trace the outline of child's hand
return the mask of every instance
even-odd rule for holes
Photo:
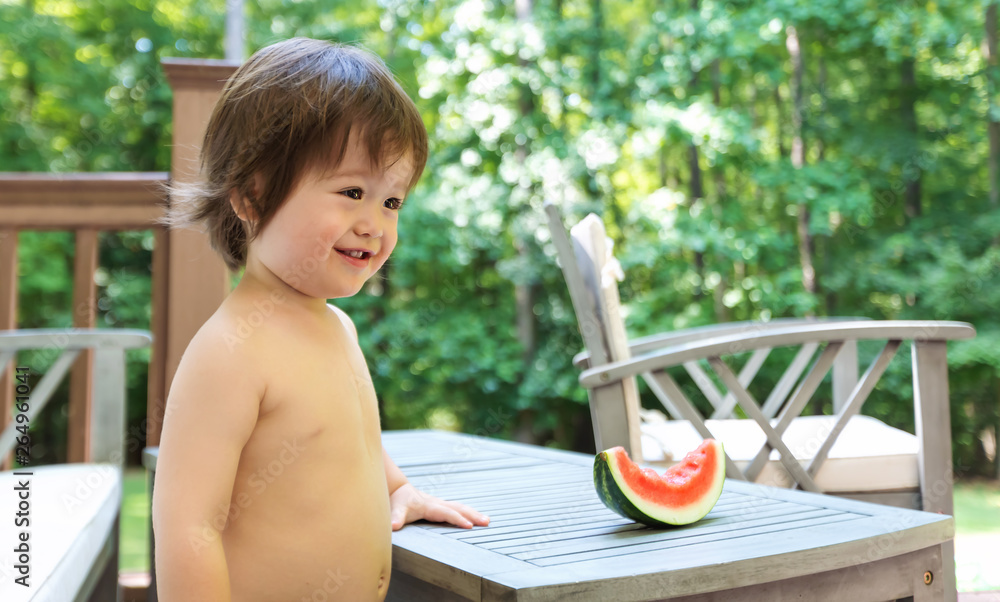
[[[490,523],[488,517],[461,503],[450,501],[445,501],[416,489],[411,483],[405,483],[396,489],[390,497],[391,522],[393,531],[398,530],[408,523],[423,519],[434,522],[447,522],[463,528],[470,528],[475,525],[486,526]]]

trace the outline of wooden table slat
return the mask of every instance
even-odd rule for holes
[[[474,503],[478,507],[486,503],[493,504],[515,504],[522,503],[526,505],[536,502],[540,502],[550,499],[564,499],[568,496],[578,496],[583,495],[593,488],[593,484],[587,483],[582,484],[578,481],[569,481],[562,483],[555,483],[545,487],[537,486],[526,490],[514,491],[506,487],[496,491],[482,491],[477,494],[464,493],[459,500],[465,503]]]
[[[748,506],[732,506],[721,511],[713,510],[703,519],[695,524],[662,531],[664,533],[683,533],[689,530],[715,529],[725,525],[745,523],[753,519],[781,518],[796,510],[805,511],[814,508],[780,502],[760,507]],[[518,537],[523,533],[536,533],[540,524],[538,521],[519,521],[515,524],[492,522],[488,530],[469,531],[455,528],[441,527],[449,530],[449,534],[468,543],[478,544],[486,540],[495,541],[501,538],[510,539]],[[571,529],[582,531],[586,530],[597,521],[622,518],[609,510],[582,513],[574,511],[573,506],[567,506],[557,527],[561,532]]]
[[[542,493],[552,490],[557,486],[572,485],[582,485],[578,475],[544,474],[538,477],[520,479],[516,480],[484,479],[473,480],[458,478],[452,478],[447,482],[442,478],[434,478],[430,476],[411,479],[412,482],[424,485],[432,485],[441,489],[447,489],[451,494],[465,496],[471,499],[490,497],[500,494],[511,494],[518,493],[525,494]]]
[[[763,526],[771,526],[776,530],[780,530],[782,525],[820,515],[832,515],[837,513],[826,509],[799,509],[793,513],[772,514],[744,520],[733,520],[723,519],[705,524],[700,522],[695,526],[680,527],[675,529],[652,529],[644,526],[629,533],[617,534],[606,534],[598,532],[585,533],[580,537],[569,538],[569,543],[561,544],[553,541],[549,547],[553,548],[560,547],[567,551],[587,550],[597,546],[604,546],[608,547],[634,545],[639,541],[680,541],[694,537],[719,534],[730,535],[740,530]],[[850,515],[836,514],[845,517]]]
[[[475,504],[476,509],[489,515],[491,519],[504,520],[535,516],[542,517],[550,515],[558,515],[565,514],[569,505],[574,511],[589,510],[608,510],[599,500],[582,500],[578,502],[569,503],[565,500],[549,499],[540,503],[536,500],[529,500],[521,507],[515,507],[509,502],[501,505],[481,504]]]
[[[481,494],[486,491],[495,492],[519,492],[542,491],[550,484],[561,484],[577,482],[572,475],[548,474],[543,473],[539,475],[534,473],[523,478],[507,480],[510,475],[505,475],[501,478],[493,480],[486,478],[471,478],[470,474],[457,474],[434,475],[409,479],[418,487],[435,495],[444,495],[457,498],[467,495]]]
[[[557,477],[562,475],[580,477],[580,469],[571,466],[572,472],[565,471],[560,467],[549,464],[534,464],[523,467],[502,468],[487,472],[460,472],[461,463],[440,464],[440,471],[434,474],[417,476],[417,480],[426,480],[434,478],[438,481],[464,485],[488,483],[518,483],[530,480]]]
[[[615,521],[622,518],[610,511],[606,509],[578,512],[567,512],[565,516],[553,515],[541,518],[532,518],[502,521],[491,521],[489,529],[478,529],[471,531],[454,527],[439,527],[438,532],[474,545],[505,540],[510,541],[526,536],[536,535],[543,531],[545,535],[575,530],[581,533],[590,529],[596,525],[607,526],[607,521]],[[658,537],[665,539],[688,536],[692,532],[714,532],[731,524],[747,525],[754,519],[741,515],[730,515],[711,518],[707,517],[695,524],[668,530],[649,530]],[[813,508],[789,506],[754,515],[756,520],[780,521],[794,514],[817,510]]]
[[[828,510],[816,510],[798,514],[799,520],[787,521],[778,521],[770,520],[754,521],[753,525],[721,531],[693,531],[689,537],[665,538],[650,536],[648,531],[640,530],[621,534],[624,537],[639,534],[627,541],[608,541],[607,536],[597,536],[590,538],[584,543],[557,547],[549,546],[542,550],[505,554],[514,558],[543,566],[630,554],[670,549],[704,543],[731,541],[738,538],[764,534],[770,534],[789,530],[789,526],[793,525],[797,528],[814,524],[825,524],[829,522],[844,522],[860,518],[835,513]]]
[[[457,474],[486,471],[496,469],[523,469],[530,466],[548,468],[543,461],[533,458],[510,458],[502,457],[494,459],[478,459],[459,462],[453,462],[446,464],[450,469],[447,474]],[[413,477],[440,474],[441,463],[435,463],[408,467],[405,473],[409,479]]]
[[[530,503],[518,504],[506,501],[501,505],[492,507],[490,516],[497,518],[514,518],[528,516],[545,516],[551,514],[560,514],[565,513],[567,506],[571,506],[574,510],[593,509],[608,511],[607,507],[595,496],[572,500],[564,498],[550,498],[542,501],[534,500]],[[489,509],[492,505],[486,504],[477,504],[477,508]]]
[[[606,511],[594,510],[573,514],[572,518],[567,518],[556,515],[551,515],[544,517],[528,517],[517,519],[509,519],[505,521],[494,521],[491,516],[491,525],[485,529],[500,531],[502,529],[515,529],[519,532],[531,531],[531,530],[571,524],[582,525],[588,524],[593,521],[595,517],[608,515]],[[469,533],[469,531],[458,527],[438,526],[427,526],[427,530],[447,535]]]
[[[482,452],[466,457],[457,458],[451,453],[445,450],[434,453],[410,454],[401,456],[401,460],[397,462],[394,456],[393,459],[399,467],[415,467],[419,466],[484,461],[502,459],[515,457],[508,453],[498,452]]]
[[[548,543],[592,536],[596,534],[615,533],[645,529],[645,526],[628,519],[620,518],[595,522],[583,530],[577,525],[550,528],[541,533],[535,530],[511,537],[507,536],[485,537],[474,542],[475,546],[501,553],[510,554],[512,550],[505,549],[535,543]]]
[[[522,537],[517,533],[513,533],[514,537],[505,534],[495,535],[489,530],[478,532],[478,537],[469,535],[461,540],[478,545],[493,543],[490,549],[501,547],[515,547],[521,544],[532,544],[534,540],[543,538],[550,542],[602,535],[606,533],[617,533],[621,529],[615,529],[614,524],[624,524],[631,525],[640,530],[659,533],[658,538],[667,539],[728,529],[730,525],[748,525],[751,521],[737,516],[729,516],[714,520],[706,518],[690,528],[680,527],[673,529],[652,529],[625,519],[620,519],[626,523],[595,523],[591,526],[580,527],[576,526],[546,530],[545,534],[541,535],[531,531],[526,531],[529,535]],[[788,507],[773,513],[756,515],[752,520],[755,524],[762,524],[766,521],[775,522],[787,515]],[[519,550],[502,550],[506,552],[515,552]],[[618,517],[612,513],[609,517]]]

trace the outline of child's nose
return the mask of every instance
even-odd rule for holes
[[[355,226],[355,231],[358,235],[378,238],[382,236],[383,230],[383,221],[382,212],[377,208],[365,207],[360,210]]]

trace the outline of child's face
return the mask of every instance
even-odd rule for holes
[[[399,206],[406,193],[412,170],[410,157],[404,157],[384,171],[369,165],[367,150],[359,145],[352,133],[342,162],[334,172],[324,175],[318,170],[307,171],[271,220],[250,244],[248,268],[259,263],[293,288],[308,296],[323,299],[351,296],[359,292],[364,283],[381,268],[395,247]]]

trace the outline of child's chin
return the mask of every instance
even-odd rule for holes
[[[361,286],[355,287],[341,287],[327,292],[331,293],[325,296],[326,299],[342,298],[346,298],[355,296],[363,290],[364,286],[363,283]]]

